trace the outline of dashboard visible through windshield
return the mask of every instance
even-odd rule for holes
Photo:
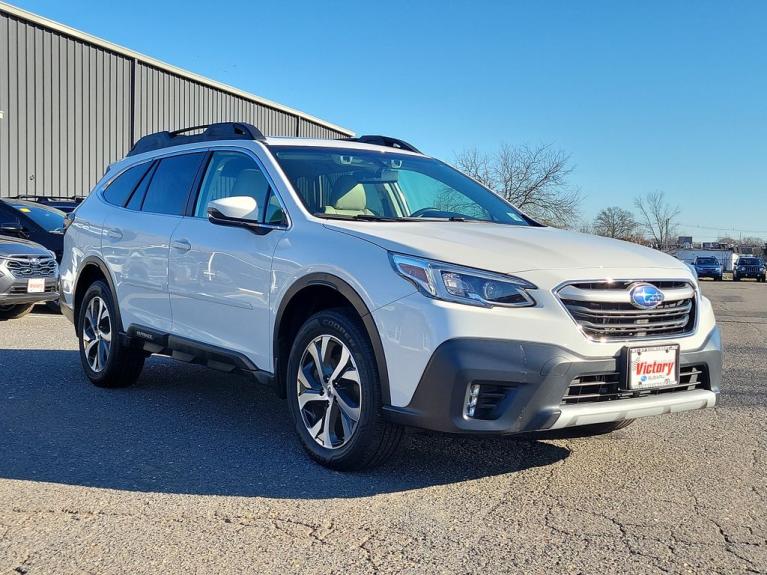
[[[317,217],[371,221],[480,221],[522,226],[537,225],[496,194],[443,162],[434,159],[402,154],[364,150],[298,146],[273,146],[272,151],[308,211]]]

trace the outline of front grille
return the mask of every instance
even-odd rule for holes
[[[664,292],[664,302],[653,309],[640,309],[631,304],[630,291],[637,281],[616,281],[614,282],[586,282],[569,284],[558,290],[557,295],[567,311],[587,336],[597,340],[624,339],[649,339],[653,338],[686,335],[694,329],[697,308],[694,288],[685,281],[660,281],[651,284]]]
[[[740,267],[738,268],[738,272],[743,273],[754,274],[759,273],[760,269],[758,266],[746,266],[744,267]]]
[[[17,256],[6,261],[6,267],[11,274],[17,278],[32,278],[51,277],[55,276],[56,270],[56,263],[54,258],[50,257],[24,257]]]
[[[650,395],[654,395],[699,389],[708,389],[709,385],[707,372],[704,365],[694,365],[680,367],[680,378],[679,385],[655,389],[639,390],[632,390],[622,389],[621,377],[618,372],[584,375],[578,377],[572,380],[561,403],[567,405],[572,404],[598,402],[631,398]]]

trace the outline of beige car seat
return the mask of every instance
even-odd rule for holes
[[[351,176],[341,176],[336,182],[333,188],[329,204],[324,208],[324,212],[328,214],[334,214],[350,216],[361,215],[374,215],[374,213],[367,208],[367,198],[364,185]]]

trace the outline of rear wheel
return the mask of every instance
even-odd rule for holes
[[[114,301],[110,289],[104,282],[96,281],[88,289],[80,306],[78,321],[79,342],[81,363],[88,378],[95,386],[112,388],[124,387],[134,383],[142,371],[145,357],[143,351],[121,345],[118,331]]]
[[[343,470],[361,469],[382,463],[395,451],[403,435],[403,428],[383,419],[380,383],[374,353],[366,335],[358,319],[344,309],[320,311],[308,319],[295,337],[287,368],[287,393],[290,410],[298,434],[304,448],[314,460],[327,467]]]
[[[18,319],[26,315],[32,311],[34,304],[17,304],[15,305],[0,305],[0,320]]]

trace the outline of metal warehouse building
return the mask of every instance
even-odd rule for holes
[[[0,197],[21,195],[62,196],[85,196],[110,163],[122,158],[138,138],[148,133],[222,121],[245,121],[258,126],[265,134],[330,138],[354,135],[350,131],[298,111],[174,67],[9,5],[0,1]]]

